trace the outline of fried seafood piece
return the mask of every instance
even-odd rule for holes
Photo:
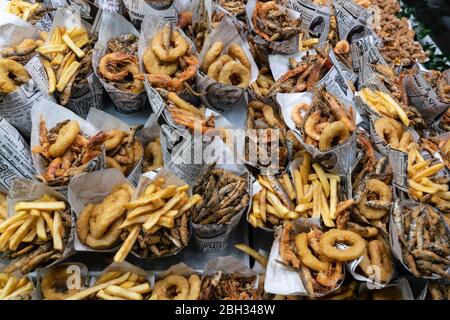
[[[450,287],[449,283],[442,280],[429,280],[427,284],[427,290],[426,299],[429,300],[450,300]]]
[[[118,227],[123,223],[125,215],[125,205],[129,202],[134,191],[133,187],[127,183],[123,183],[115,186],[108,195],[104,198],[102,202],[97,204],[88,204],[79,215],[76,228],[78,237],[81,242],[87,246],[94,249],[107,249],[113,247],[116,242],[120,239],[120,235],[123,231]]]
[[[257,276],[247,277],[237,274],[227,274],[220,271],[215,274],[205,277],[202,281],[201,288],[201,292],[199,300],[253,300],[256,298],[254,290],[254,286]]]
[[[68,297],[80,291],[82,288],[72,287],[67,287],[70,282],[69,278],[73,273],[68,270],[70,265],[64,264],[53,267],[50,267],[45,273],[45,275],[41,278],[40,283],[41,290],[43,299],[48,300],[64,300]],[[84,275],[80,274],[80,280],[81,286],[86,279]]]
[[[197,224],[226,224],[237,214],[243,211],[249,203],[250,197],[247,191],[247,181],[243,178],[236,175],[231,172],[221,169],[214,169],[215,163],[206,167],[195,180],[193,192],[202,196],[202,200],[194,207],[193,212],[192,221]]]
[[[24,39],[22,42],[16,45],[10,46],[0,50],[0,58],[7,58],[15,61],[23,65],[24,65],[36,54],[35,49],[43,44],[43,40],[28,39]]]
[[[158,139],[154,141],[148,142],[144,148],[144,152],[143,171],[145,172],[154,170],[160,168],[164,165],[163,160],[162,150],[161,147],[160,140],[158,137]]]
[[[31,79],[29,75],[27,70],[19,63],[11,59],[7,58],[0,58],[0,96],[6,95],[14,91],[21,85],[28,82]]]
[[[198,300],[200,295],[201,283],[200,277],[196,274],[192,274],[189,276],[180,275],[176,274],[172,274],[156,282],[154,287],[153,292],[149,300]]]
[[[359,265],[360,268],[366,276],[377,282],[387,282],[391,279],[393,270],[393,259],[390,250],[389,245],[382,239],[377,239],[373,240],[367,241],[366,250],[363,254],[363,258]]]
[[[44,183],[53,186],[58,186],[67,184],[72,176],[86,171],[89,162],[100,154],[102,145],[106,139],[106,135],[101,131],[93,136],[88,138],[81,132],[79,124],[77,120],[68,120],[60,122],[56,126],[49,130],[47,129],[45,119],[41,117],[39,125],[39,145],[32,148],[32,152],[41,155],[45,171],[42,175],[38,176]]]

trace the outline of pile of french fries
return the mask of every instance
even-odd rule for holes
[[[258,181],[263,189],[253,196],[252,208],[248,220],[255,228],[279,224],[300,217],[308,217],[321,218],[327,227],[335,227],[334,221],[337,217],[338,211],[344,209],[342,205],[338,204],[338,186],[340,182],[340,177],[336,175],[328,173],[317,163],[311,164],[311,157],[306,151],[302,151],[302,162],[299,167],[293,170],[293,180],[285,173],[280,177],[279,181],[295,207],[291,210],[280,198],[275,188],[265,176],[258,176]]]
[[[21,243],[30,244],[35,242],[38,243],[44,241],[53,240],[53,246],[55,250],[63,251],[64,247],[62,238],[63,232],[63,218],[59,211],[67,210],[65,201],[60,201],[49,195],[45,195],[38,200],[27,202],[20,202],[16,203],[14,209],[16,213],[0,224],[0,252],[13,252],[17,251]]]
[[[390,95],[384,92],[380,91],[374,91],[368,88],[363,88],[358,93],[363,99],[366,104],[371,108],[378,113],[394,119],[398,118],[406,126],[408,126],[410,122],[405,111],[402,108]]]
[[[30,299],[32,291],[34,286],[30,279],[26,276],[18,277],[12,274],[0,273],[0,300],[5,300]]]
[[[124,207],[128,210],[126,219],[121,226],[121,228],[128,228],[129,234],[114,258],[115,263],[124,261],[137,239],[142,228],[148,234],[153,234],[162,228],[174,228],[176,220],[193,207],[197,203],[202,200],[200,195],[187,196],[189,195],[185,192],[189,189],[188,185],[181,186],[171,185],[163,186],[165,182],[165,178],[161,177],[156,179],[147,186],[136,199],[133,200]]]
[[[407,148],[408,154],[408,179],[409,191],[412,197],[413,197],[420,201],[428,194],[435,195],[444,199],[449,198],[448,193],[449,187],[447,183],[438,183],[434,181],[432,177],[444,168],[445,164],[441,162],[433,161],[432,159],[426,160],[423,158],[420,152],[420,148],[418,144],[412,141]]]
[[[67,298],[67,300],[81,300],[90,298],[94,298],[102,300],[142,300],[150,294],[151,290],[150,284],[145,277],[132,272],[128,272],[124,273],[120,271],[109,271],[102,275],[96,282],[94,286],[81,291]]]
[[[45,68],[48,78],[48,92],[51,94],[56,91],[62,92],[70,82],[72,83],[81,65],[79,61],[87,54],[81,49],[90,42],[90,38],[86,29],[82,27],[74,27],[70,29],[63,27],[56,27],[47,37],[46,44],[36,49],[43,59],[42,62]]]
[[[6,7],[6,12],[13,14],[17,16],[23,20],[26,21],[33,15],[35,11],[42,7],[42,4],[38,2],[36,3],[25,2],[25,1],[12,0],[7,2]]]

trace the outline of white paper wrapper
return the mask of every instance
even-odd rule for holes
[[[104,80],[98,70],[98,67],[101,59],[105,54],[107,50],[107,44],[110,39],[116,36],[132,34],[139,38],[139,32],[135,29],[133,25],[122,16],[116,13],[103,12],[99,26],[99,39],[95,45],[93,55],[92,63],[94,72],[116,106],[117,111],[123,113],[132,113],[141,110],[145,104],[147,96],[144,90],[138,94],[131,93],[122,91],[114,86],[113,83],[110,83]]]
[[[174,0],[169,7],[153,7],[144,0],[122,0],[127,10],[130,17],[132,23],[138,28],[140,27],[146,15],[151,14],[162,17],[167,20],[175,20],[176,15],[175,2]],[[168,1],[164,1],[164,3],[168,3]],[[154,1],[156,3],[158,2]]]
[[[295,36],[290,39],[282,41],[272,41],[270,42],[255,34],[254,40],[256,45],[275,52],[279,52],[285,54],[291,54],[297,52],[299,45],[298,41],[298,37]],[[253,21],[252,20],[253,14],[256,4],[256,0],[248,0],[246,6],[247,20],[247,24],[250,30],[254,29]],[[301,19],[301,14],[291,9],[288,10],[291,19]]]
[[[16,178],[26,178],[31,179],[34,177],[35,171],[32,162],[29,146],[19,133],[7,120],[0,117],[0,190],[6,193],[9,189],[13,180]]]
[[[73,242],[74,244],[75,228],[75,219],[74,215],[70,213],[70,208],[68,200],[66,196],[56,191],[37,181],[36,181],[19,178],[13,181],[9,190],[7,199],[8,203],[8,216],[10,217],[15,214],[14,208],[16,203],[23,201],[33,201],[38,199],[47,194],[52,196],[58,200],[66,202],[68,209],[68,214],[70,214],[72,219],[70,228],[66,231],[68,232],[66,242],[63,243],[64,248],[60,258],[46,265],[50,266],[60,262],[74,253]]]
[[[402,300],[414,300],[414,297],[410,286],[407,279],[404,277],[392,282],[386,286],[385,287],[385,288],[392,287],[398,288],[402,294],[403,298]],[[359,293],[362,294],[360,293],[367,290],[371,290],[374,288],[369,288],[369,284],[362,282],[364,283],[361,283],[359,289]]]
[[[387,65],[383,57],[379,51],[378,47],[382,46],[382,42],[380,38],[375,37],[372,35],[368,35],[370,36],[363,37],[352,42],[351,47],[351,53],[353,69],[356,73],[360,72],[360,71],[363,66],[361,63],[362,62],[362,58],[365,54],[367,57],[367,61],[372,64],[381,63],[379,64]]]
[[[342,174],[346,174],[356,158],[356,135],[354,131],[349,139],[344,143],[324,152],[320,151],[319,149],[305,143],[302,137],[301,131],[297,129],[291,117],[291,113],[293,108],[300,103],[312,104],[313,93],[305,92],[303,93],[298,93],[286,94],[278,93],[276,97],[281,109],[284,120],[288,127],[295,133],[299,140],[305,148],[313,157],[317,161],[329,171],[333,173]],[[349,105],[355,109],[351,103],[347,102],[344,105]]]
[[[203,72],[198,71],[196,81],[197,87],[200,92],[206,92],[206,95],[202,96],[202,101],[204,105],[222,115],[226,118],[237,128],[244,128],[244,123],[245,119],[241,115],[245,113],[246,105],[246,101],[242,98],[246,89],[230,85],[226,85],[209,78]],[[213,30],[204,43],[200,57],[201,63],[205,55],[216,41],[222,41],[224,45],[221,55],[226,54],[229,46],[232,44],[238,44],[244,51],[251,64],[251,71],[250,84],[257,80],[258,74],[258,68],[251,54],[249,46],[246,40],[242,38],[235,24],[236,20],[230,17],[225,17],[221,22],[217,29]]]
[[[69,110],[50,101],[45,100],[41,100],[34,104],[31,111],[32,117],[32,132],[30,142],[32,148],[40,144],[39,137],[39,125],[41,117],[43,117],[45,121],[47,129],[51,129],[59,122],[67,120],[75,120],[79,122],[81,132],[89,137],[95,135],[99,130],[89,123]],[[86,171],[93,171],[98,170],[104,167],[104,151],[99,156],[91,160]],[[44,174],[45,170],[41,155],[34,153],[32,156],[35,170],[40,175]],[[63,186],[55,188],[62,192],[67,192],[67,186]]]
[[[84,208],[89,204],[97,204],[102,202],[105,197],[109,195],[114,187],[120,184],[129,183],[120,171],[116,169],[107,169],[103,170],[80,174],[72,178],[68,187],[68,197],[71,208],[78,219]],[[78,251],[85,251],[112,252],[116,251],[118,245],[112,247],[108,249],[101,250],[92,248],[82,243],[78,237],[78,235],[75,231],[74,249]],[[124,217],[126,214],[124,211]]]
[[[129,132],[130,128],[127,124],[107,113],[95,108],[90,110],[86,120],[100,131],[108,131],[114,129],[119,129],[124,131]],[[127,179],[130,181],[133,186],[137,185],[139,178],[142,173],[142,163],[143,159],[142,158],[138,161],[137,161],[127,175]]]
[[[68,274],[67,285],[70,285],[70,289],[80,289],[82,290],[88,287],[89,281],[89,274],[87,266],[81,263],[75,262],[69,262],[65,263],[61,263],[48,268],[40,268],[36,270],[36,294],[32,300],[45,300],[42,290],[41,282],[44,277],[53,269],[61,266],[65,266]]]
[[[96,5],[104,12],[112,12],[122,14],[124,10],[125,9],[124,4],[121,0],[95,0]]]

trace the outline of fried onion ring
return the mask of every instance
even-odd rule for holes
[[[49,300],[64,300],[68,297],[80,291],[80,289],[72,288],[71,289],[67,288],[67,280],[70,275],[67,271],[67,266],[63,265],[61,266],[53,267],[42,277],[41,282],[41,288],[44,299]]]
[[[319,143],[319,150],[323,151],[328,150],[334,145],[334,142],[337,142],[339,144],[343,143],[350,135],[348,130],[344,123],[340,121],[335,121],[324,128],[320,136]]]
[[[174,46],[173,48],[169,48],[166,50],[163,40],[163,33],[168,31],[166,30],[171,28],[167,25],[159,32],[152,38],[151,45],[152,50],[159,59],[164,62],[173,62],[182,56],[188,51],[189,47],[188,43],[178,31],[172,31],[170,39]]]
[[[54,158],[62,156],[69,147],[70,147],[77,137],[80,131],[80,127],[78,121],[74,120],[71,120],[59,130],[58,135],[55,142],[50,146],[49,151],[49,155]]]
[[[207,76],[212,79],[217,80],[220,72],[226,63],[233,61],[232,57],[228,55],[222,55],[208,67]]]
[[[341,262],[350,261],[356,259],[362,255],[365,249],[366,242],[361,236],[353,232],[346,230],[331,229],[324,233],[323,234],[320,241],[320,248],[324,255],[330,259],[336,260]],[[342,243],[348,245],[348,248],[342,250],[335,247],[336,242]]]
[[[375,120],[374,126],[376,133],[388,144],[393,148],[398,148],[400,140],[403,134],[403,128],[400,123],[393,119],[386,117]]]
[[[224,46],[222,42],[219,41],[214,43],[211,47],[206,53],[203,59],[201,66],[201,70],[205,73],[207,73],[209,67],[213,62],[217,60],[220,55],[222,51]]]
[[[162,74],[170,76],[174,74],[178,71],[179,65],[178,61],[170,62],[164,62],[159,59],[154,53],[151,47],[148,47],[145,51],[143,55],[143,63],[146,70],[150,74]]]
[[[164,165],[163,160],[162,150],[159,141],[155,141],[147,144],[144,149],[144,158],[147,163],[148,161],[148,164],[144,167],[144,171],[151,171],[161,167]]]
[[[188,299],[190,290],[188,281],[184,276],[178,275],[173,274],[168,276],[165,278],[155,283],[153,294],[152,296],[156,296],[157,300],[184,300]],[[168,294],[173,289],[175,290],[175,294],[172,298]]]
[[[245,88],[249,86],[250,82],[250,72],[245,66],[240,63],[236,61],[230,61],[224,65],[218,76],[218,82],[229,85],[233,85],[234,79],[237,78],[236,82],[237,82],[236,86],[238,87]]]
[[[251,69],[251,65],[249,60],[242,47],[237,44],[231,44],[228,48],[228,53],[232,58],[236,59],[244,66],[250,71]]]
[[[4,58],[6,59],[0,59],[0,94],[7,94],[12,92],[16,90],[18,86],[17,86],[15,82],[19,82],[21,84],[28,82],[30,79],[28,72],[21,64],[14,60]]]
[[[115,148],[121,143],[123,139],[127,134],[125,131],[118,129],[113,129],[106,132],[105,133],[107,138],[106,139],[104,143],[105,147],[106,152]]]
[[[315,257],[312,253],[308,246],[308,237],[306,233],[300,233],[296,235],[295,240],[296,251],[301,258],[301,263],[313,270],[318,272],[322,271],[325,272],[328,270],[329,264],[328,262],[324,262]]]

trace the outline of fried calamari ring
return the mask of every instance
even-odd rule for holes
[[[318,272],[323,271],[321,272],[326,272],[329,267],[329,263],[320,260],[314,256],[308,246],[308,237],[306,233],[298,233],[295,238],[295,242],[296,250],[301,259],[301,263],[313,270]]]
[[[231,44],[228,48],[228,53],[232,58],[236,59],[250,71],[251,69],[251,65],[249,60],[243,49],[237,44]]]
[[[376,120],[374,126],[376,133],[388,144],[393,148],[398,148],[400,140],[403,134],[403,128],[400,123],[393,119],[387,117],[383,117]]]
[[[291,117],[295,124],[298,129],[302,124],[303,121],[302,112],[303,111],[307,112],[310,108],[310,105],[305,103],[300,103],[298,104],[292,108],[291,113]]]
[[[144,149],[144,158],[147,163],[148,161],[148,166],[145,166],[144,171],[150,171],[154,170],[163,166],[163,160],[162,149],[160,144],[159,141],[154,141],[156,142],[151,142],[146,145]]]
[[[230,85],[234,85],[235,81],[237,87],[246,88],[250,85],[250,71],[244,66],[240,63],[236,61],[230,61],[224,65],[222,69],[219,74],[218,81],[224,84]]]
[[[45,274],[41,280],[41,287],[43,298],[47,300],[63,300],[72,295],[80,291],[80,289],[71,288],[73,289],[67,288],[67,280],[70,275],[67,271],[67,266],[63,265],[64,266],[53,267]]]
[[[112,247],[115,242],[119,239],[121,232],[122,234],[122,229],[120,229],[120,226],[124,220],[124,218],[120,218],[113,222],[110,226],[107,232],[103,234],[101,238],[97,239],[90,234],[89,233],[87,237],[85,243],[90,247],[94,249],[107,249]]]
[[[335,121],[324,128],[320,136],[319,143],[319,150],[323,151],[328,150],[337,142],[337,144],[341,144],[347,140],[350,134],[347,128],[342,121]]]
[[[14,60],[5,58],[6,59],[0,59],[0,94],[7,94],[12,92],[16,90],[18,86],[16,83],[22,84],[28,82],[30,79],[28,72],[21,64]]]
[[[78,121],[74,120],[71,120],[59,130],[56,140],[49,148],[49,155],[54,158],[62,156],[69,147],[70,147],[77,137],[80,131],[80,127]]]
[[[380,199],[371,201],[380,204],[387,204],[392,202],[392,191],[390,186],[381,181],[377,179],[368,179],[366,183],[366,188],[368,193],[372,194],[374,193],[379,195]],[[364,216],[368,219],[379,219],[383,217],[387,214],[388,210],[369,207],[367,204],[368,201],[366,192],[360,196],[360,199],[357,204],[358,211]]]
[[[195,274],[191,274],[188,280],[188,281],[190,289],[189,294],[188,300],[198,300],[200,295],[201,285],[201,280],[199,276]]]
[[[220,55],[222,51],[224,46],[222,42],[219,41],[214,43],[211,47],[206,53],[203,59],[201,66],[201,70],[205,73],[207,73],[210,65],[215,61],[217,60]]]
[[[320,248],[323,253],[327,258],[343,262],[352,260],[356,259],[362,255],[365,249],[366,241],[359,235],[353,232],[346,230],[331,229],[324,233],[323,234],[320,240]],[[348,248],[342,250],[335,247],[335,244],[339,242],[348,245]]]
[[[368,252],[373,270],[376,276],[379,276],[379,280],[383,282],[389,281],[391,277],[393,268],[392,265],[392,260],[389,248],[388,249],[386,245],[383,241],[379,240],[373,240],[369,242],[368,248]]]
[[[161,300],[184,300],[188,299],[190,290],[188,280],[184,277],[180,275],[170,275],[165,278],[155,283],[152,296],[156,296],[156,299]],[[170,291],[174,291],[175,291],[173,296],[169,296]]]
[[[182,56],[188,51],[189,47],[188,43],[178,31],[172,31],[171,33],[170,42],[175,46],[166,50],[163,39],[163,33],[168,31],[170,28],[167,24],[163,29],[155,35],[151,41],[151,47],[156,56],[163,62],[173,62]]]
[[[143,55],[143,63],[146,70],[149,74],[162,74],[170,76],[174,74],[178,71],[179,65],[178,60],[173,62],[164,62],[159,59],[154,53],[151,47],[148,47],[145,51]]]
[[[319,124],[321,116],[321,112],[322,111],[318,110],[309,115],[305,122],[304,126],[304,130],[307,135],[318,142],[320,139],[320,135]]]
[[[118,129],[113,129],[106,132],[105,131],[106,137],[106,139],[104,143],[105,147],[106,152],[115,148],[121,143],[123,139],[127,134],[125,131]]]
[[[233,61],[232,57],[228,55],[222,55],[215,61],[210,65],[208,69],[207,76],[212,79],[217,80],[220,72],[226,63]]]

